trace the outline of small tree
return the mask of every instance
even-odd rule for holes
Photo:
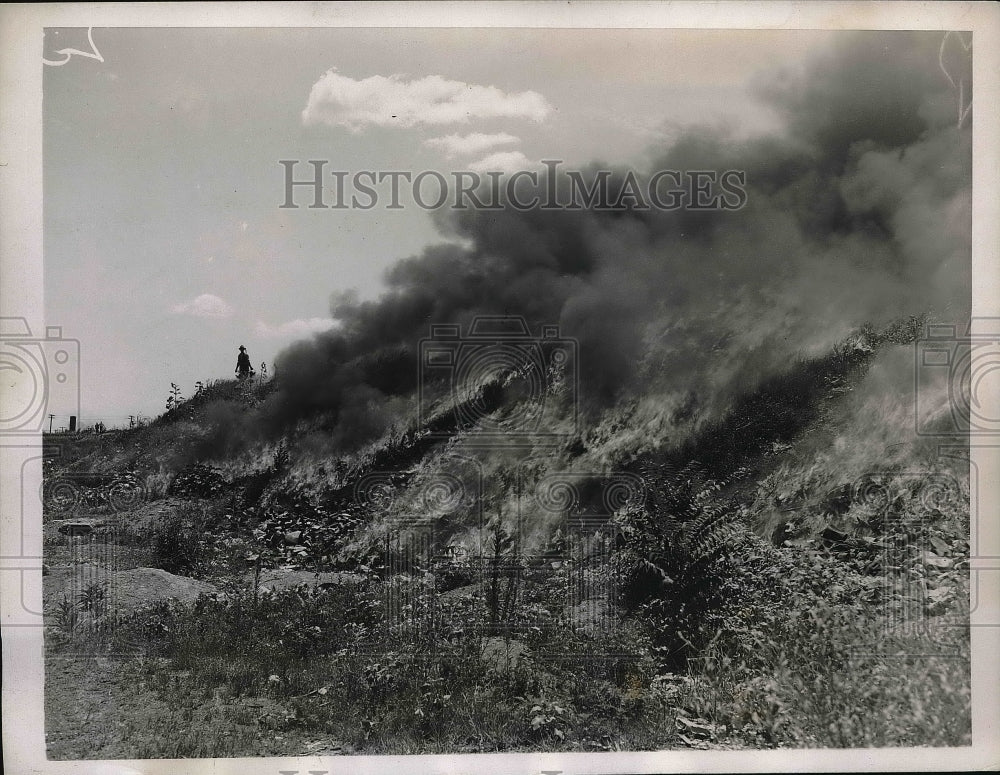
[[[166,404],[166,410],[170,411],[178,407],[182,403],[183,399],[181,395],[179,386],[175,383],[171,383],[171,389]]]
[[[501,632],[512,619],[517,601],[521,565],[520,548],[517,536],[504,528],[501,515],[498,510],[497,519],[493,526],[490,541],[491,552],[488,556],[489,583],[486,592],[486,602],[489,619],[489,630],[495,634]]]

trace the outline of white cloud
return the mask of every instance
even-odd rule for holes
[[[469,170],[476,172],[483,173],[494,171],[511,173],[522,170],[531,170],[541,166],[539,162],[531,162],[521,151],[504,151],[491,154],[480,160],[467,165]]]
[[[315,333],[328,330],[339,324],[337,320],[330,318],[324,318],[315,317],[306,319],[297,319],[285,322],[277,326],[272,326],[263,322],[257,322],[255,329],[257,335],[264,338],[288,338],[303,337]]]
[[[197,317],[210,318],[228,318],[233,314],[233,310],[225,300],[212,294],[201,294],[191,301],[175,304],[170,311],[175,314],[185,314]]]
[[[541,122],[552,109],[543,96],[533,91],[507,93],[495,87],[450,80],[434,75],[408,81],[398,75],[386,76],[376,75],[357,80],[341,75],[334,70],[329,71],[314,84],[302,116],[305,125],[322,124],[345,127],[356,133],[367,125],[405,127],[462,123],[478,118],[523,118]]]
[[[505,133],[487,134],[478,132],[465,135],[452,134],[440,137],[429,138],[423,144],[428,147],[441,149],[449,159],[459,156],[479,154],[496,146],[513,144],[520,142],[518,137]]]

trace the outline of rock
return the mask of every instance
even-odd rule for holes
[[[192,464],[176,474],[169,488],[169,494],[189,498],[212,498],[222,493],[229,485],[218,470],[206,465],[198,464]]]
[[[709,739],[715,737],[718,730],[718,726],[703,719],[690,719],[679,715],[676,719],[676,725],[679,731],[692,738]]]
[[[328,741],[323,740],[306,743],[304,750],[298,755],[303,756],[327,756],[342,755],[346,753],[354,753],[354,748],[350,744],[339,741]]]
[[[62,523],[58,528],[58,533],[69,536],[82,536],[89,535],[97,529],[105,526],[105,523],[99,522],[80,520],[69,520]]]
[[[945,614],[951,607],[953,595],[952,588],[948,587],[939,587],[930,590],[927,594],[927,598],[924,602],[924,611],[927,616],[939,616]]]
[[[831,527],[826,527],[821,535],[822,544],[829,548],[837,547],[843,544],[848,537],[847,533],[843,532]]]
[[[941,557],[929,552],[925,552],[923,558],[924,564],[936,568],[947,569],[952,567],[953,562],[950,558]]]
[[[297,545],[301,539],[302,533],[301,529],[296,531],[290,531],[283,534],[283,542],[287,545]]]
[[[940,538],[932,535],[927,539],[935,553],[940,556],[944,556],[949,554],[951,549],[947,542]]]
[[[703,740],[693,738],[679,733],[678,736],[680,739],[686,746],[700,750],[708,750],[709,748],[708,743]]]

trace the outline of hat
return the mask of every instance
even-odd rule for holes
[[[242,344],[239,348],[240,351],[245,351],[246,349]]]

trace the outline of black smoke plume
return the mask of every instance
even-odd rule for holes
[[[966,61],[950,50],[943,58],[941,33],[880,32],[852,34],[800,73],[776,72],[760,83],[760,92],[786,118],[784,133],[740,142],[712,130],[693,131],[659,153],[641,180],[660,170],[745,170],[747,201],[740,210],[553,210],[453,211],[442,216],[441,228],[465,244],[441,244],[400,262],[386,274],[386,291],[378,301],[361,303],[339,295],[331,308],[341,327],[289,347],[277,360],[280,388],[264,410],[265,419],[278,426],[321,415],[346,447],[373,438],[406,407],[418,381],[417,343],[434,323],[456,323],[466,328],[476,315],[522,315],[533,327],[558,323],[562,335],[579,340],[580,393],[587,409],[596,410],[631,392],[651,389],[695,393],[704,411],[721,408],[800,357],[822,354],[862,324],[880,325],[906,315],[968,316],[970,306],[971,114],[959,126],[957,79],[965,78],[965,95],[972,93]]]

